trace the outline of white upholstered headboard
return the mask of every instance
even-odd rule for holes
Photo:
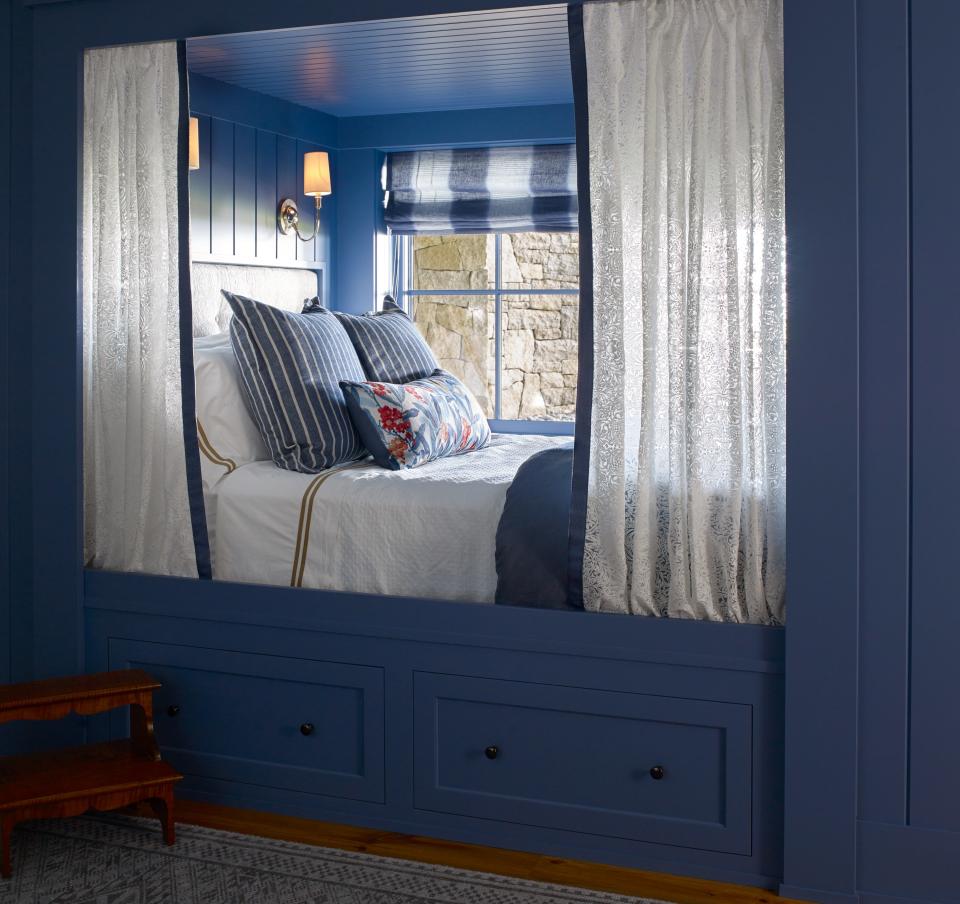
[[[215,334],[227,330],[232,312],[221,291],[225,289],[286,310],[299,312],[302,308],[304,300],[318,295],[318,271],[287,267],[212,263],[203,261],[194,261],[192,268],[193,338]]]

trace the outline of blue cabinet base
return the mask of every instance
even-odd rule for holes
[[[908,826],[862,821],[858,825],[858,836],[860,868],[859,887],[870,891],[861,896],[865,902],[871,894],[887,898],[887,904],[893,904],[897,901],[932,901],[956,904],[960,901],[960,832],[929,829],[913,825]],[[942,789],[946,797],[956,799],[956,784]]]
[[[783,632],[778,629],[411,600],[90,572],[86,577],[86,668],[90,671],[139,665],[163,680],[155,725],[160,745],[185,776],[180,795],[219,804],[775,889],[782,876]],[[96,718],[85,726],[90,738],[121,732],[125,726]]]

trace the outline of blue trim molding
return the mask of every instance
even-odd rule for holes
[[[186,470],[186,480],[198,578],[206,580],[212,579],[211,559],[203,492],[196,416],[195,379],[193,352],[193,314],[190,257],[189,125],[190,117],[188,74],[186,66],[186,47],[184,41],[177,41],[177,48],[180,100],[178,131],[178,226],[180,367],[182,402],[182,424]]]
[[[909,0],[872,0],[859,10],[860,243],[862,294],[870,302],[861,309],[860,373],[861,493],[861,587],[859,709],[859,819],[902,824],[907,812],[909,645],[911,496],[911,302],[910,143]]]
[[[857,71],[857,0],[784,0],[785,69],[786,207],[788,303],[787,484],[787,573],[788,577],[784,884],[786,888],[809,889],[815,901],[856,894],[859,559],[859,377],[858,373],[859,305]]]
[[[594,355],[593,303],[594,289],[592,218],[590,197],[590,172],[588,76],[584,32],[582,3],[571,3],[568,8],[568,23],[577,135],[577,183],[579,202],[579,258],[580,286],[578,319],[579,351],[574,458],[569,528],[568,567],[568,600],[574,607],[583,608],[583,560],[585,543],[592,419]]]
[[[340,148],[377,148],[387,151],[418,149],[434,147],[462,147],[525,144],[548,144],[572,142],[575,138],[574,107],[568,104],[542,106],[395,114],[341,118],[337,121],[338,135],[337,143]]]
[[[911,40],[912,318],[911,481],[912,523],[909,643],[909,695],[907,824],[914,830],[944,831],[960,843],[960,784],[956,775],[960,754],[960,719],[956,718],[960,668],[956,639],[960,636],[960,609],[952,603],[958,593],[955,569],[960,482],[955,466],[960,454],[960,427],[955,400],[960,378],[960,358],[956,353],[956,340],[960,332],[960,308],[957,304],[955,247],[958,236],[956,212],[960,199],[960,186],[950,172],[960,154],[960,122],[945,113],[960,106],[960,66],[955,39],[960,25],[960,6],[952,0],[914,0],[911,5]]]
[[[0,292],[5,299],[11,298],[11,226],[13,219],[11,191],[13,176],[11,161],[12,149],[8,138],[13,128],[12,92],[13,66],[12,43],[13,24],[12,20],[13,10],[11,4],[5,4],[0,11],[0,111],[0,156],[0,275]],[[5,513],[0,524],[0,682],[10,682],[11,628],[10,586],[9,511],[8,476],[10,439],[9,380],[9,343],[8,303],[1,312],[3,326],[0,330],[0,384],[5,388],[0,397],[0,511]]]

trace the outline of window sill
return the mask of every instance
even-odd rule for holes
[[[575,436],[575,423],[571,421],[519,420],[489,419],[489,424],[492,431],[496,433],[544,435],[553,436]]]

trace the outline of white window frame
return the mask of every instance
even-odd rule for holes
[[[537,432],[563,434],[573,434],[574,421],[502,419],[502,374],[503,366],[502,343],[502,302],[504,296],[575,296],[579,299],[579,288],[549,289],[524,289],[504,288],[502,284],[502,233],[495,233],[495,254],[494,287],[482,289],[415,289],[412,285],[414,268],[413,259],[413,237],[409,235],[392,235],[393,242],[399,242],[397,284],[397,301],[407,313],[412,315],[409,300],[414,297],[453,296],[493,297],[495,304],[495,363],[494,422],[501,425],[531,425],[541,429]]]

